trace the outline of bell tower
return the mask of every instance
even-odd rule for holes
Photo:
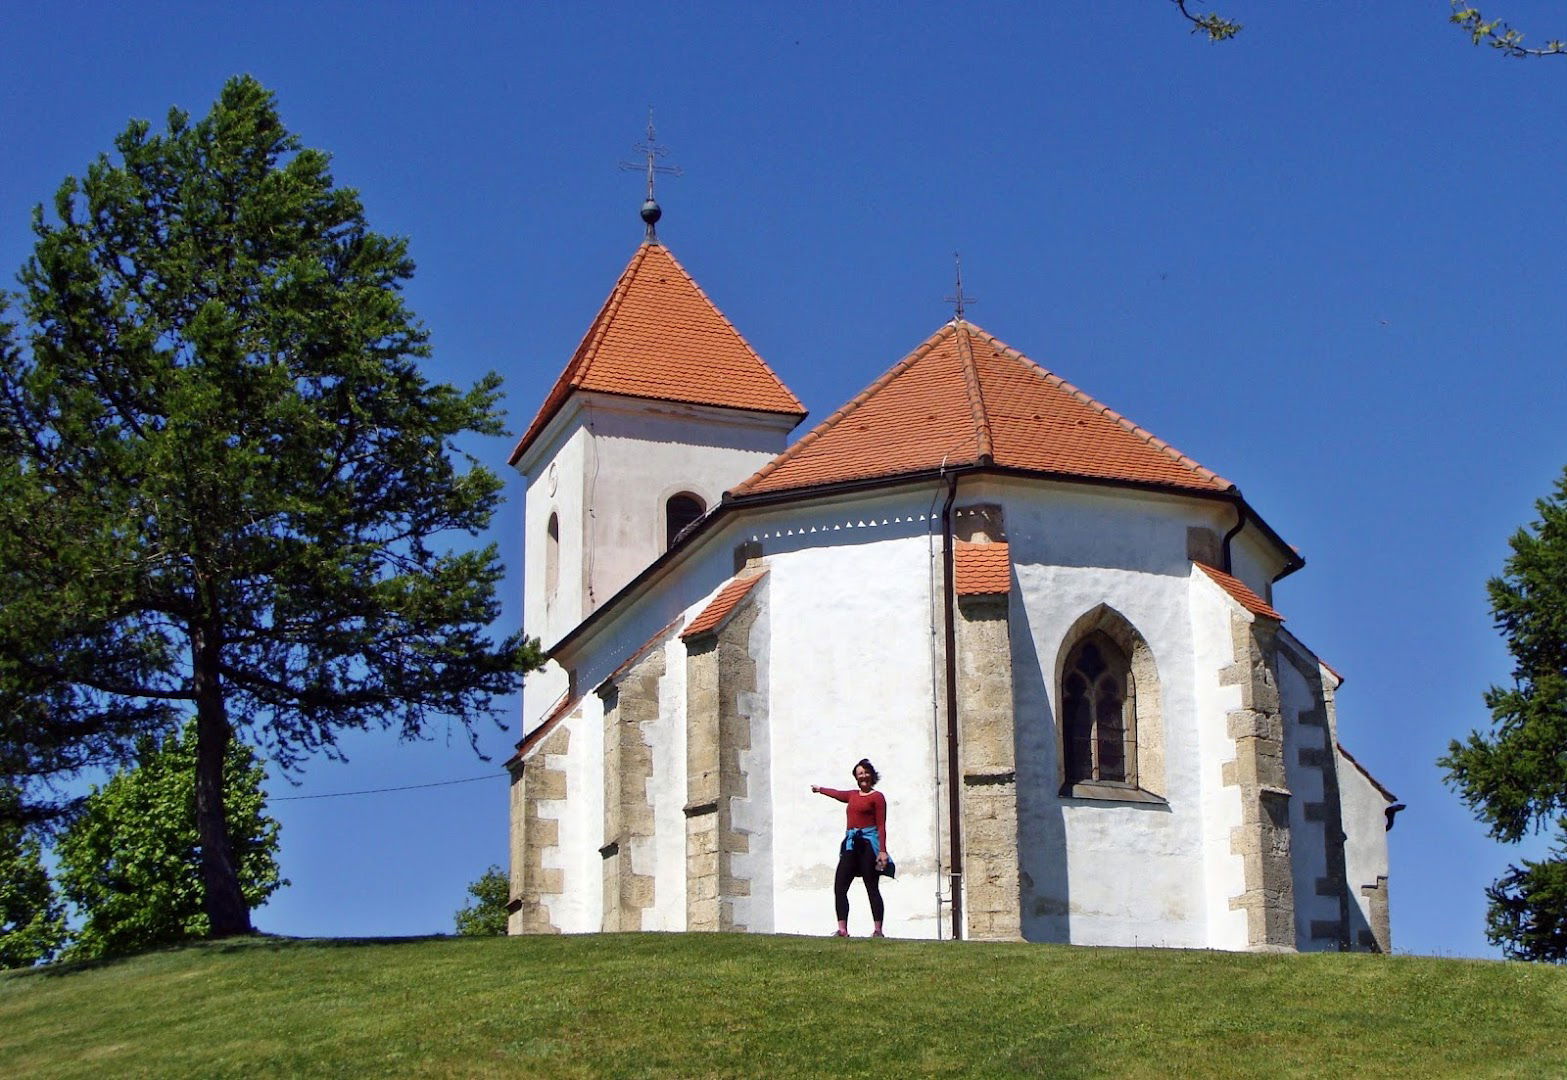
[[[663,553],[683,529],[699,520],[724,494],[778,454],[806,411],[652,231],[661,211],[650,197],[641,212],[649,236],[638,248],[509,459],[525,479],[524,630],[550,647]]]

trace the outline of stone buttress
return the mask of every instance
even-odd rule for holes
[[[752,568],[733,580],[682,634],[686,647],[687,800],[684,809],[686,821],[686,924],[688,931],[739,931],[748,929],[737,913],[737,900],[750,897],[752,884],[740,871],[736,857],[750,854],[752,836],[736,827],[734,803],[752,796],[743,756],[752,746],[752,722],[749,705],[757,696],[757,664],[750,650],[751,632],[761,609],[756,587],[766,573]]]

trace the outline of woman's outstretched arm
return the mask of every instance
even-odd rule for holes
[[[818,793],[829,797],[841,802],[847,802],[852,792],[845,790],[841,790],[812,785],[811,789],[813,793]]]

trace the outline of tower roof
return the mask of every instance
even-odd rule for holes
[[[940,329],[905,358],[733,491],[734,496],[757,495],[925,472],[945,467],[981,465],[1048,475],[1211,493],[1234,491],[1234,485],[969,322],[957,318]]]
[[[654,241],[640,245],[509,459],[514,465],[576,390],[779,414],[802,418],[807,411],[665,247]]]

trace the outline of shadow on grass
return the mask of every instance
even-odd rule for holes
[[[0,976],[11,979],[68,977],[111,968],[147,957],[190,951],[226,954],[262,950],[276,952],[297,948],[360,947],[382,945],[402,945],[445,940],[464,940],[459,937],[445,934],[373,937],[309,938],[258,933],[250,935],[213,940],[194,940],[153,947],[138,951],[99,957],[62,960],[38,967],[0,972]]]

